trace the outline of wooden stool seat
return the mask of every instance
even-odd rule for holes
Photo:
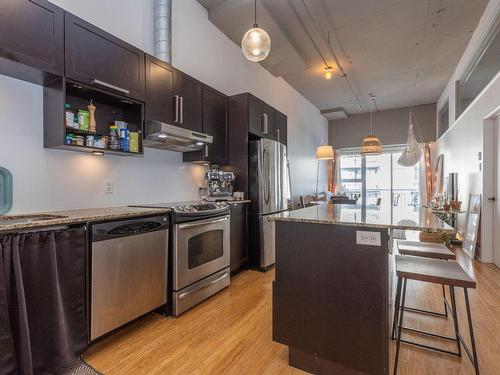
[[[462,268],[457,262],[423,258],[417,257],[409,257],[398,255],[396,257],[396,273],[399,278],[422,281],[432,283],[441,284],[458,287],[476,289],[476,282]]]
[[[400,350],[400,344],[403,343],[456,356],[462,356],[462,346],[470,359],[475,369],[475,374],[479,375],[479,365],[476,347],[468,292],[468,288],[476,288],[476,282],[462,268],[456,261],[450,260],[436,259],[413,256],[396,255],[396,271],[398,279],[393,327],[393,339],[397,326],[396,352],[395,356],[394,375],[397,375],[398,362]],[[407,280],[414,280],[438,284],[449,286],[451,299],[451,310],[455,333],[454,337],[445,336],[435,333],[404,326],[403,319],[406,308]],[[463,288],[469,330],[470,348],[467,344],[459,330],[458,318],[455,291],[455,287]],[[445,340],[456,342],[457,351],[440,348],[402,338],[402,331],[407,331]]]
[[[421,257],[439,259],[452,260],[456,259],[455,254],[447,248],[445,244],[430,243],[404,240],[397,241],[397,246],[399,254],[404,255],[418,256]]]

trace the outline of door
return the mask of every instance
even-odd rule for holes
[[[248,104],[249,126],[249,132],[253,134],[258,136],[262,136],[262,102],[257,98],[252,95],[248,95]]]
[[[280,201],[281,197],[279,192],[281,184],[279,170],[280,172],[280,149],[276,141],[265,139],[261,139],[259,142],[260,145],[259,150],[258,173],[259,179],[259,190],[260,214],[268,214],[280,211],[281,207]]]
[[[287,116],[280,112],[276,111],[275,124],[276,140],[285,145],[286,147],[287,143]]]
[[[0,7],[0,56],[44,71],[62,76],[64,72],[64,13],[62,9],[45,0],[2,0]]]
[[[227,109],[227,100],[225,96],[208,87],[203,87],[203,133],[208,134],[213,136],[213,143],[209,145],[205,159],[209,160],[213,163],[220,164],[224,164],[228,162],[228,132]]]
[[[247,266],[248,258],[248,254],[247,211],[247,203],[230,203],[231,215],[231,224],[230,239],[231,237],[230,246],[231,246],[230,257],[231,273],[236,272]]]
[[[500,206],[499,202],[500,196],[500,152],[498,148],[500,147],[500,117],[495,118],[494,131],[494,179],[493,177],[494,185],[494,193],[495,201],[492,202],[494,207],[493,222],[493,228],[499,228],[500,222]],[[496,266],[500,268],[500,231],[494,229],[493,234],[493,261]]]
[[[113,91],[132,98],[144,100],[144,65],[144,52],[106,32],[66,12],[65,21],[65,48],[66,76],[80,82]]]
[[[195,79],[180,71],[176,70],[174,94],[179,96],[179,116],[175,125],[197,132],[202,132],[202,84]]]
[[[265,103],[262,103],[262,136],[270,139],[277,140],[277,136],[275,122],[275,114],[276,112],[274,108]]]
[[[146,105],[145,112],[146,120],[151,120],[163,122],[169,124],[173,123],[174,119],[174,98],[173,94],[174,76],[175,69],[167,63],[146,54]]]
[[[230,220],[229,215],[227,216],[178,224],[174,225],[173,250],[174,265],[173,276],[173,290],[178,291],[230,265]]]

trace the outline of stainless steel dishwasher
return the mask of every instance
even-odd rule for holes
[[[168,242],[169,217],[165,215],[96,224],[92,226],[91,270],[90,325],[90,338],[93,340],[131,321],[136,318],[153,310],[167,303]]]

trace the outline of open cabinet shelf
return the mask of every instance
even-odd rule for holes
[[[73,151],[92,153],[101,152],[105,154],[128,156],[143,156],[142,140],[143,136],[144,110],[144,103],[97,88],[64,78],[58,78],[47,84],[44,88],[44,147]],[[106,142],[106,148],[95,147],[91,144],[87,145],[87,136],[93,136],[97,140],[102,137],[110,135],[110,126],[116,121],[125,122],[130,133],[137,133],[138,145],[138,153],[122,149],[118,150],[109,148]],[[66,122],[65,105],[69,104],[75,115],[82,109],[86,109],[91,101],[95,106],[96,132],[91,132],[67,126]],[[84,136],[84,145],[69,144],[66,135]]]

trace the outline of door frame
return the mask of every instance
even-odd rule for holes
[[[494,127],[497,120],[500,125],[500,106],[499,106],[483,119],[483,147],[482,190],[482,206],[481,231],[480,235],[481,241],[481,261],[485,263],[493,263],[494,213],[495,204],[487,199],[495,194],[495,154],[494,147],[495,145],[494,134],[495,136]]]

